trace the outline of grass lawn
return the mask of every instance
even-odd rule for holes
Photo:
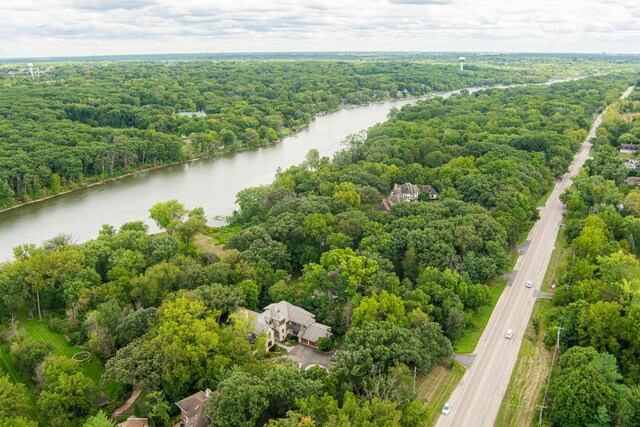
[[[33,420],[37,419],[38,412],[36,404],[36,400],[35,396],[36,386],[33,381],[25,381],[22,374],[15,365],[10,355],[10,348],[8,344],[2,344],[0,347],[0,375],[8,375],[11,382],[15,384],[22,383],[27,387],[27,394],[30,402],[29,415]]]
[[[37,340],[47,342],[53,346],[53,352],[57,355],[62,355],[70,358],[77,352],[85,351],[85,349],[70,345],[62,334],[52,331],[49,327],[48,320],[42,321],[26,319],[28,320],[18,320],[18,328],[26,330],[27,336]],[[90,362],[83,362],[83,370],[86,375],[94,380],[98,384],[100,384],[100,378],[104,371],[104,367],[101,360],[95,356],[92,356]]]
[[[47,342],[52,345],[54,354],[61,355],[71,358],[76,353],[85,350],[79,347],[70,345],[62,334],[55,332],[50,329],[48,320],[40,321],[33,319],[18,319],[18,329],[23,329],[28,337],[41,341]],[[84,362],[82,366],[84,374],[91,378],[106,395],[112,400],[116,399],[120,386],[113,381],[105,386],[101,386],[100,380],[104,370],[104,365],[102,360],[96,356],[92,356],[90,361]],[[31,378],[25,378],[14,363],[10,355],[9,345],[5,344],[0,346],[0,371],[8,373],[12,381],[16,383],[24,383],[32,394],[32,398],[36,388],[36,385]]]
[[[223,245],[218,244],[215,239],[205,234],[198,233],[195,237],[195,245],[201,252],[206,253],[213,253],[219,258],[225,255],[228,251],[223,248]]]
[[[426,402],[428,410],[427,417],[427,425],[434,425],[438,418],[444,405],[464,374],[465,368],[461,365],[455,362],[444,361],[435,366],[429,374],[418,373],[416,380],[416,390],[418,399]]]
[[[228,225],[220,227],[210,227],[206,229],[206,234],[215,239],[217,244],[222,245],[227,244],[231,236],[238,234],[242,231],[242,225],[235,225]]]
[[[472,353],[484,330],[490,318],[494,308],[503,291],[506,286],[507,282],[504,278],[498,277],[489,282],[488,286],[490,294],[490,303],[486,306],[480,307],[467,327],[463,336],[454,343],[454,352],[459,354]]]

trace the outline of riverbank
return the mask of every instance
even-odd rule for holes
[[[271,184],[278,170],[284,170],[303,163],[310,149],[318,150],[321,157],[331,157],[344,147],[343,141],[350,135],[356,134],[388,119],[390,110],[433,96],[444,97],[458,93],[463,89],[448,92],[432,92],[424,96],[380,104],[376,103],[358,108],[341,109],[332,113],[319,115],[306,126],[299,129],[293,135],[256,149],[245,149],[234,152],[218,153],[205,159],[189,159],[185,162],[158,165],[76,188],[7,209],[0,214],[0,261],[12,259],[14,247],[27,243],[38,245],[59,234],[70,234],[76,242],[81,243],[95,238],[104,223],[117,228],[128,222],[141,221],[147,224],[150,232],[160,231],[149,218],[148,209],[159,201],[177,199],[189,208],[202,207],[207,215],[209,226],[220,226],[226,224],[225,219],[237,209],[236,196],[243,189]],[[470,93],[487,88],[466,88]]]
[[[168,163],[159,164],[141,168],[124,174],[85,184],[49,195],[10,206],[0,209],[0,213],[10,211],[22,207],[39,203],[90,188],[114,182],[134,176],[151,172],[157,170],[210,159],[214,159],[236,153],[272,146],[280,143],[287,138],[294,138],[301,132],[307,129],[318,118],[344,110],[349,110],[388,103],[399,102],[405,102],[409,103],[454,93],[458,93],[464,90],[476,91],[485,89],[517,87],[522,86],[552,84],[584,78],[589,76],[582,76],[576,78],[572,77],[563,79],[551,78],[545,82],[539,83],[534,82],[528,83],[520,83],[505,85],[500,84],[487,86],[473,86],[445,91],[429,92],[422,95],[410,96],[399,99],[394,99],[389,97],[385,100],[351,105],[340,105],[336,110],[325,111],[315,114],[308,123],[295,129],[291,133],[271,142],[252,147],[245,147],[233,150],[229,149],[219,151],[210,155]]]

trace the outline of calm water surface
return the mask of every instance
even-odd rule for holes
[[[118,227],[129,221],[141,220],[146,222],[152,231],[158,230],[149,218],[148,209],[157,202],[176,198],[188,208],[203,207],[211,225],[222,225],[223,221],[211,218],[229,216],[236,207],[235,202],[236,193],[243,189],[272,182],[279,167],[284,169],[302,162],[310,149],[317,149],[321,156],[331,156],[342,147],[341,142],[349,135],[357,133],[385,120],[391,108],[417,102],[415,99],[389,102],[345,109],[318,117],[305,129],[275,145],[224,155],[220,157],[167,167],[128,177],[0,213],[0,261],[12,258],[12,248],[24,243],[38,244],[60,233],[71,234],[77,242],[84,242],[96,236],[102,224],[109,224]],[[458,91],[436,94],[446,97]],[[481,88],[467,88],[473,93]]]

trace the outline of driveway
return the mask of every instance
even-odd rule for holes
[[[330,360],[333,355],[333,352],[326,353],[318,351],[319,350],[300,344],[296,344],[288,353],[287,358],[301,364],[301,369],[304,370],[311,365],[319,365],[327,369],[329,368]]]

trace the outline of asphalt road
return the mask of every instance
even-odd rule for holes
[[[588,157],[591,146],[590,142],[602,120],[602,113],[596,119],[587,137],[566,174],[556,184],[544,207],[540,208],[540,218],[533,227],[528,237],[531,242],[527,252],[518,259],[515,268],[517,272],[512,285],[507,287],[498,301],[490,319],[475,349],[476,358],[449,399],[453,405],[449,415],[441,415],[436,425],[440,427],[470,427],[493,426],[517,359],[519,348],[535,302],[534,291],[539,288],[548,266],[562,217],[563,206],[558,197],[571,185],[571,178],[577,174]],[[505,339],[506,329],[513,329],[516,335],[511,339]],[[525,288],[527,280],[532,280],[534,284],[533,288]],[[625,98],[632,90],[632,86],[621,97]]]

